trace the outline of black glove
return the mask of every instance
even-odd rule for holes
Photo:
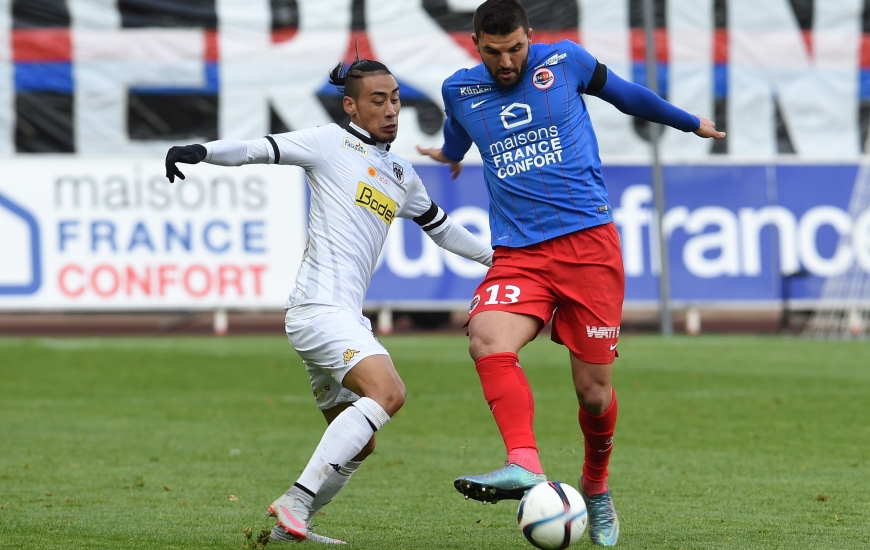
[[[196,164],[205,159],[207,152],[204,146],[198,144],[183,146],[174,146],[170,148],[167,154],[165,162],[166,170],[166,176],[172,184],[176,175],[182,180],[186,178],[181,171],[176,167],[176,162],[191,164]]]

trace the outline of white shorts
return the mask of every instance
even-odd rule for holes
[[[347,373],[361,360],[372,355],[390,355],[373,334],[370,321],[360,313],[332,306],[303,305],[289,309],[285,317],[285,328],[289,342],[301,357],[306,367],[317,406],[320,410],[330,409],[341,403],[351,403],[359,399],[358,395],[340,384]]]

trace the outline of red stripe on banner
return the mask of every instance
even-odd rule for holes
[[[632,28],[630,32],[630,38],[631,56],[633,62],[644,62],[646,58],[646,39],[644,29],[640,28]],[[654,37],[657,61],[661,63],[667,63],[669,58],[668,38],[666,29],[656,29],[654,32]]]
[[[355,31],[351,31],[350,39],[347,52],[345,56],[345,61],[350,62],[354,61],[357,57],[357,51],[359,59],[377,60],[372,50],[366,31],[358,30]]]
[[[13,60],[17,62],[69,62],[71,58],[71,41],[69,29],[57,28],[50,29],[17,29],[12,31]]]
[[[870,68],[870,32],[862,34],[860,54],[860,64],[861,68]]]
[[[218,36],[216,30],[211,29],[205,31],[205,60],[208,62],[215,62],[219,60],[219,55]]]
[[[471,36],[472,32],[460,31],[453,31],[448,33],[454,41],[468,53],[473,59],[478,60],[479,58],[479,54],[473,43]]]
[[[272,43],[279,43],[286,42],[292,40],[297,32],[297,27],[286,27],[282,28],[273,30],[271,35]]]
[[[728,62],[728,57],[729,37],[727,29],[716,29],[714,32],[714,42],[713,46],[714,58],[714,63],[719,64],[724,64]]]
[[[814,58],[813,45],[813,35],[812,31],[808,30],[802,30],[802,37],[806,46],[808,55],[810,58]]]

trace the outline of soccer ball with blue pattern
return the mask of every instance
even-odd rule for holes
[[[518,512],[518,523],[525,537],[533,545],[543,550],[566,549],[580,539],[586,527],[587,521],[587,510],[583,499],[579,492],[570,485],[556,481],[541,482],[528,491],[520,502]]]

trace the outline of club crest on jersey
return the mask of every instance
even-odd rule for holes
[[[550,69],[543,67],[536,70],[533,75],[533,85],[538,89],[545,90],[551,87],[555,79],[554,73]]]
[[[468,87],[460,87],[460,97],[465,97],[471,95],[475,95],[479,94],[484,93],[491,90],[493,86],[472,86]]]
[[[360,181],[355,196],[355,204],[370,211],[389,226],[394,219],[397,206],[395,201],[383,193],[365,183]]]
[[[359,350],[347,349],[343,354],[344,365],[346,366],[353,358],[358,352],[359,354]]]
[[[355,140],[345,136],[341,138],[342,140],[342,147],[350,150],[362,156],[368,156],[369,151],[368,146],[357,140]]]
[[[404,171],[402,166],[398,163],[393,162],[393,171],[396,178],[399,183],[404,183]]]

